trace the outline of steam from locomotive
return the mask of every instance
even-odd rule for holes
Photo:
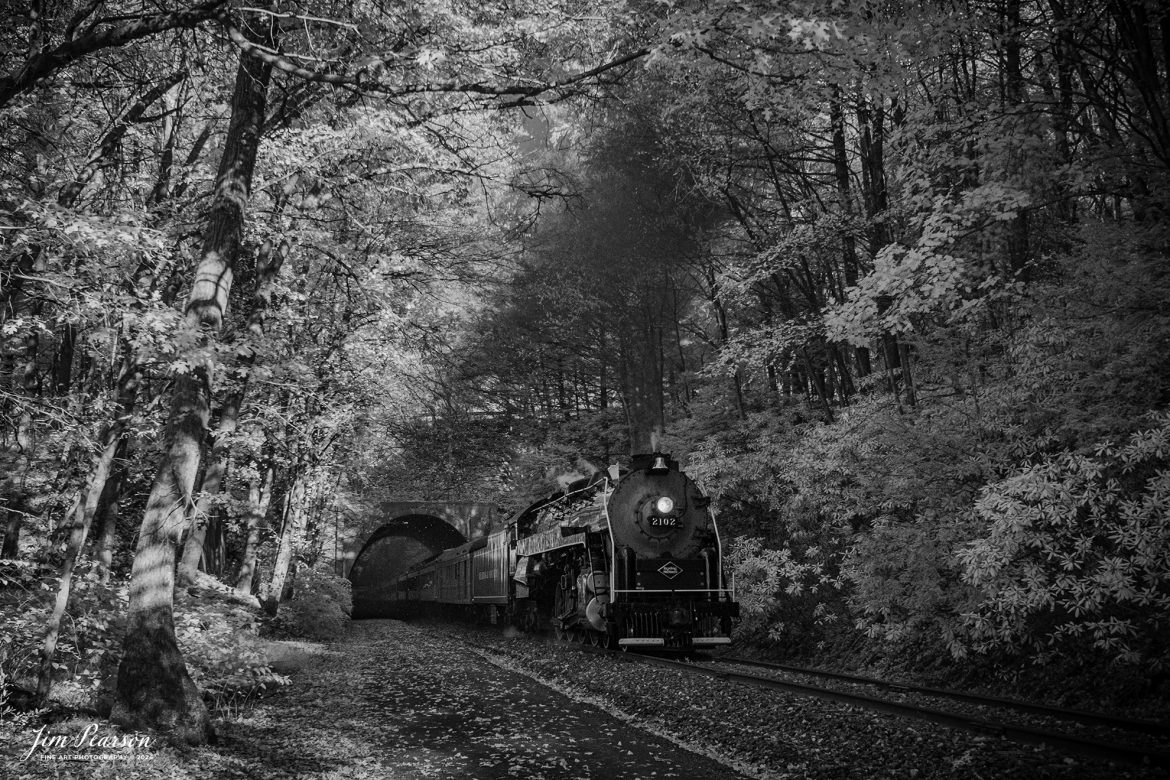
[[[483,538],[446,550],[415,566],[381,592],[391,614],[403,617],[428,612],[484,616],[495,622],[505,620],[529,632],[552,628],[558,637],[610,647],[654,647],[679,650],[729,644],[732,622],[739,612],[723,571],[721,544],[709,500],[667,454],[635,455],[629,471],[621,475],[601,473],[572,484],[509,518],[505,526]]]

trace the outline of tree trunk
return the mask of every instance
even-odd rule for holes
[[[884,107],[879,103],[871,108],[867,97],[863,94],[858,94],[857,114],[860,137],[859,148],[861,162],[863,199],[867,218],[870,223],[869,231],[870,255],[875,256],[888,240],[888,232],[883,221],[883,213],[887,207],[887,195],[884,165]]]
[[[15,439],[12,446],[0,450],[0,471],[3,475],[0,485],[0,506],[6,517],[5,537],[2,550],[4,557],[16,557],[19,549],[19,534],[24,515],[28,511],[30,495],[25,484],[26,477],[34,458],[35,445],[33,408],[40,386],[37,370],[37,355],[40,342],[37,332],[34,328],[24,337],[21,350],[22,366],[13,373],[21,377],[20,384],[25,401],[16,422]],[[39,311],[38,305],[33,312],[35,316]]]
[[[1024,101],[1024,84],[1021,66],[1021,17],[1020,0],[1006,0],[1004,11],[1005,85],[1005,97],[1011,113],[1021,115]],[[1027,282],[1029,275],[1029,233],[1027,212],[1021,208],[1012,219],[1008,228],[1006,247],[1008,259],[1008,269],[1013,278]],[[1009,164],[1013,169],[1024,162],[1016,140],[1009,147]]]
[[[215,523],[212,507],[216,496],[221,493],[229,455],[228,441],[236,429],[253,354],[250,348],[236,356],[244,366],[238,378],[240,389],[230,394],[221,411],[217,433],[213,443],[211,460],[204,477],[200,499],[196,507],[196,524],[185,545],[177,576],[181,585],[192,584],[201,559],[205,561],[204,570],[211,572],[213,567],[206,564],[210,557],[203,555],[208,548],[208,531]],[[264,242],[257,254],[257,286],[248,320],[249,333],[260,339],[264,335],[265,315],[270,304],[275,281],[291,248],[290,242],[282,241],[277,245],[270,239]],[[222,547],[222,525],[218,525],[211,538]]]
[[[14,262],[10,260],[0,268],[0,325],[18,314],[22,297],[22,293],[27,276],[33,271],[40,248],[33,247],[19,254]]]
[[[899,344],[900,364],[907,404],[913,409],[916,405],[916,394],[911,369],[909,347],[906,343]]]
[[[72,323],[67,323],[62,326],[61,337],[54,360],[53,373],[53,393],[58,396],[63,396],[69,393],[71,383],[75,349],[78,331],[77,326]]]
[[[51,689],[52,681],[52,665],[59,636],[61,623],[70,597],[73,572],[85,542],[121,438],[120,426],[115,423],[107,434],[102,451],[98,455],[91,473],[84,500],[78,502],[69,531],[69,538],[55,602],[47,624],[41,655],[41,663],[36,693],[38,702],[43,705]]]
[[[193,504],[192,491],[199,465],[208,412],[206,372],[198,369],[178,377],[166,440],[170,443],[155,478],[146,508],[131,572],[129,616],[117,682],[117,699],[110,719],[130,729],[156,728],[190,744],[202,744],[209,735],[210,726],[206,708],[185,669],[174,632],[172,609],[173,604],[175,548]]]
[[[7,559],[15,559],[19,557],[19,537],[25,513],[26,505],[21,501],[8,503],[6,520],[2,548],[0,548],[0,558]]]
[[[851,230],[852,226],[853,207],[846,144],[841,92],[840,87],[833,87],[833,97],[830,102],[830,115],[834,156],[834,166],[839,206],[842,215],[846,221],[847,228],[842,236],[842,267],[845,285],[851,287],[857,285],[858,275],[858,264],[855,243]]]
[[[175,84],[162,95],[165,115],[160,126],[160,143],[158,171],[155,184],[146,201],[147,208],[152,208],[166,201],[169,195],[173,171],[175,150],[179,134],[180,123],[178,112],[180,106]]]
[[[856,347],[854,351],[856,360],[857,370],[859,377],[868,377],[872,372],[872,368],[869,349],[865,347]]]
[[[202,744],[212,734],[207,709],[187,672],[177,644],[173,622],[174,570],[176,546],[183,532],[188,511],[193,509],[193,492],[208,420],[215,352],[205,344],[207,336],[218,332],[222,325],[241,240],[265,106],[270,67],[247,55],[241,55],[232,103],[232,112],[195,278],[186,309],[186,324],[193,345],[187,348],[188,370],[177,376],[166,436],[166,448],[153,484],[139,532],[139,541],[132,567],[127,628],[117,677],[117,699],[110,719],[130,729],[155,728],[189,744]]]
[[[247,535],[243,557],[235,588],[242,595],[249,595],[252,590],[260,539],[271,498],[274,475],[273,466],[267,466],[262,477],[258,474],[250,486],[248,512],[246,519]]]
[[[715,315],[719,333],[720,345],[726,345],[729,339],[728,315],[720,297],[714,267],[709,265],[704,268],[704,273],[707,284],[705,293]],[[746,420],[746,408],[744,398],[742,380],[738,366],[732,375],[732,381],[736,404],[737,417],[741,420]]]
[[[14,473],[22,472],[32,459],[34,446],[33,421],[33,399],[39,396],[40,384],[37,369],[37,359],[40,342],[39,335],[35,329],[31,329],[25,337],[23,347],[23,358],[24,364],[20,371],[22,377],[21,386],[24,397],[29,400],[19,418],[16,435],[16,442],[21,454],[20,467]],[[40,310],[39,305],[34,311],[34,315],[38,315]]]
[[[225,537],[224,528],[225,508],[220,506],[214,508],[209,517],[201,556],[203,571],[219,579],[223,574],[225,554]]]
[[[608,397],[609,391],[607,383],[607,369],[608,363],[606,330],[603,320],[599,327],[598,349],[599,361],[599,409],[604,410],[608,409]]]
[[[839,345],[834,344],[827,347],[830,352],[840,378],[841,402],[843,406],[849,405],[851,396],[855,393],[855,386],[846,361],[842,349]]]
[[[237,428],[238,414],[243,396],[242,390],[230,394],[222,410],[214,442],[211,449],[210,462],[206,470],[200,495],[195,509],[196,515],[196,526],[188,536],[176,576],[180,586],[192,585],[204,550],[215,502],[222,490],[229,452],[229,440]],[[210,571],[210,567],[205,565],[205,570]]]
[[[830,104],[830,119],[832,127],[832,138],[834,154],[834,168],[840,209],[847,222],[847,229],[842,238],[842,269],[845,287],[855,287],[859,277],[860,265],[855,241],[851,231],[854,212],[847,151],[841,88],[835,86]],[[870,362],[868,348],[858,347],[856,352],[859,374],[864,377],[870,373]]]
[[[295,546],[299,541],[306,509],[306,483],[309,477],[302,473],[296,473],[287,497],[286,519],[282,531],[278,551],[273,566],[273,571],[264,601],[265,608],[271,615],[276,615],[281,601]]]
[[[103,584],[108,584],[112,574],[113,551],[117,540],[117,522],[120,510],[120,501],[121,481],[119,478],[115,494],[107,505],[103,514],[101,529],[97,542],[97,557],[100,580]]]
[[[825,422],[831,424],[834,420],[832,409],[827,393],[826,386],[822,372],[813,365],[811,358],[806,347],[801,347],[801,354],[807,370],[812,387],[820,402],[821,408],[825,416]]]
[[[52,686],[52,665],[62,620],[71,592],[73,571],[102,500],[115,459],[124,446],[123,437],[131,415],[141,377],[140,367],[130,354],[130,346],[126,345],[116,393],[117,415],[101,435],[101,448],[95,456],[84,491],[78,498],[69,528],[69,538],[54,608],[47,623],[42,651],[40,675],[38,680],[37,697],[43,703]],[[109,525],[112,521],[108,514],[104,524]],[[105,564],[108,574],[108,560]]]
[[[627,338],[623,338],[622,356],[625,361],[623,391],[629,433],[630,455],[657,452],[660,439],[664,431],[663,388],[657,355],[658,340],[654,338],[652,329],[644,329],[638,344],[631,344]]]

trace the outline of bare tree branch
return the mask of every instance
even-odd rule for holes
[[[0,78],[0,109],[16,96],[30,89],[38,80],[99,50],[115,47],[173,29],[193,28],[208,20],[221,17],[226,12],[227,0],[209,0],[186,10],[142,16],[127,23],[97,31],[92,29],[80,37],[73,39],[67,38],[56,47],[29,58],[17,72]]]
[[[249,41],[239,29],[227,24],[228,36],[240,49],[282,71],[299,78],[386,97],[442,93],[453,94],[458,93],[491,97],[531,98],[547,93],[560,93],[569,88],[631,63],[649,54],[651,49],[644,47],[592,68],[564,78],[546,82],[524,84],[517,82],[499,84],[452,81],[412,84],[390,84],[366,77],[365,72],[360,70],[354,73],[342,73],[305,68],[283,55]]]

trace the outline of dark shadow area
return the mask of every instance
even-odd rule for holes
[[[394,608],[386,599],[387,592],[396,579],[412,566],[433,556],[445,549],[463,544],[466,540],[461,532],[445,521],[432,515],[414,514],[397,518],[378,528],[365,543],[355,559],[349,575],[353,590],[353,618],[397,617]]]

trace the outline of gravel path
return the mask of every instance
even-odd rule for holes
[[[538,644],[526,637],[511,639],[483,634],[474,641],[485,652],[578,699],[595,702],[654,731],[732,762],[756,777],[800,780],[965,778],[971,780],[1009,778],[1063,780],[1143,780],[1168,777],[1167,772],[1100,761],[949,728],[929,722],[876,712],[855,706],[737,684],[680,671],[624,662],[620,656],[600,655],[563,643]],[[464,632],[460,629],[446,628],[454,637]]]
[[[284,642],[294,657],[275,660],[292,674],[292,685],[273,693],[241,717],[219,724],[219,744],[180,754],[170,748],[145,752],[137,761],[76,762],[21,759],[33,736],[0,730],[0,778],[56,778],[250,778],[454,778],[480,780],[739,778],[810,780],[950,779],[1153,780],[1167,773],[1094,761],[808,697],[758,689],[585,651],[577,646],[449,626],[410,625],[391,620],[354,622],[329,648]],[[86,724],[82,721],[50,727],[50,733],[78,733]]]
[[[163,749],[138,760],[95,763],[53,760],[19,761],[10,749],[0,756],[3,777],[238,778],[453,778],[537,780],[559,778],[730,779],[743,777],[732,769],[634,727],[593,706],[584,705],[473,653],[440,633],[392,621],[368,621],[351,624],[345,636],[293,676],[292,685],[271,695],[243,718],[221,725],[218,744],[179,755]],[[31,743],[31,734],[13,741],[22,753]]]

